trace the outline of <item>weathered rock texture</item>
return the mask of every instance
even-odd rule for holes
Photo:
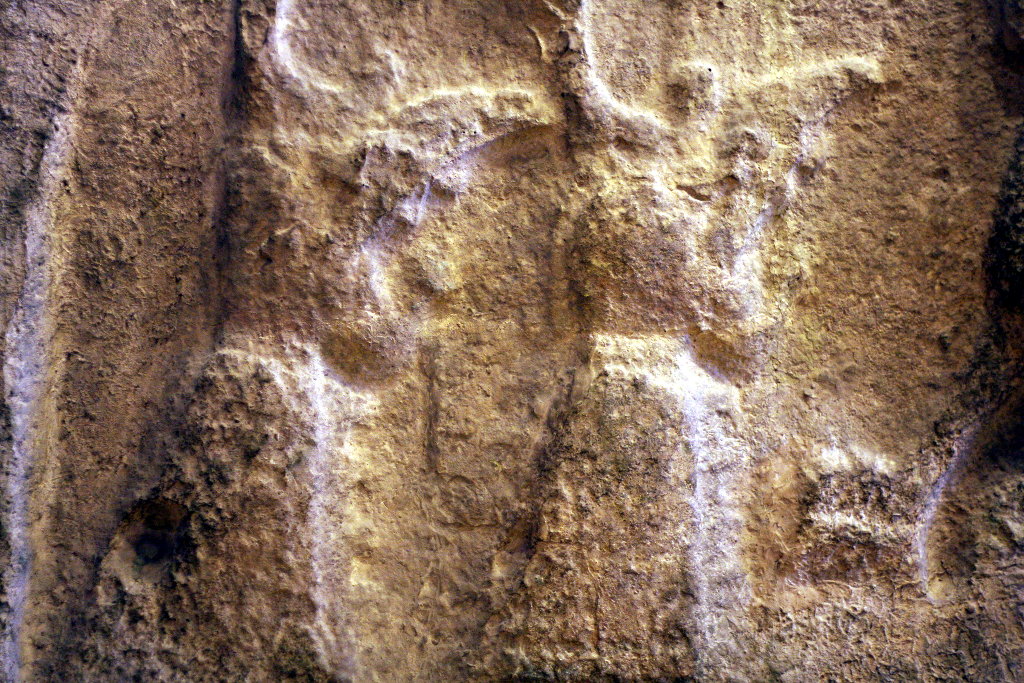
[[[728,681],[1024,680],[1024,136],[1014,142],[1024,99],[1024,12],[1018,2],[939,0],[178,0],[5,0],[0,6],[0,250],[2,663],[7,680],[275,681],[280,680],[675,680]]]

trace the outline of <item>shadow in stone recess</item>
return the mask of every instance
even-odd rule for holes
[[[192,544],[187,529],[189,514],[184,506],[168,499],[158,497],[141,501],[128,513],[115,539],[114,550],[123,567],[132,567],[140,578],[158,581],[178,562],[185,560],[191,555]]]

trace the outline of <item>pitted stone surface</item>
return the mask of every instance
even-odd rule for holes
[[[0,277],[2,590],[0,655],[7,680],[678,680],[729,681],[1024,680],[1024,486],[1021,157],[1021,10],[1017,2],[666,0],[95,0],[13,0],[0,8]]]

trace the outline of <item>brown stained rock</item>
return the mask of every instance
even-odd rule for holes
[[[13,0],[0,7],[0,477],[0,654],[5,680],[311,681],[418,680],[983,681],[1024,679],[1024,494],[1021,158],[1019,3],[610,0],[143,0]]]

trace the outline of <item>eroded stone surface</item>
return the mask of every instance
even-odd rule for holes
[[[0,13],[1,111],[3,369],[3,659],[7,678],[35,680],[1015,680],[1024,676],[1024,480],[1020,427],[1021,255],[1020,8],[1009,0],[990,5],[927,0],[851,3],[643,0],[331,0],[215,0],[192,2],[10,2]]]

